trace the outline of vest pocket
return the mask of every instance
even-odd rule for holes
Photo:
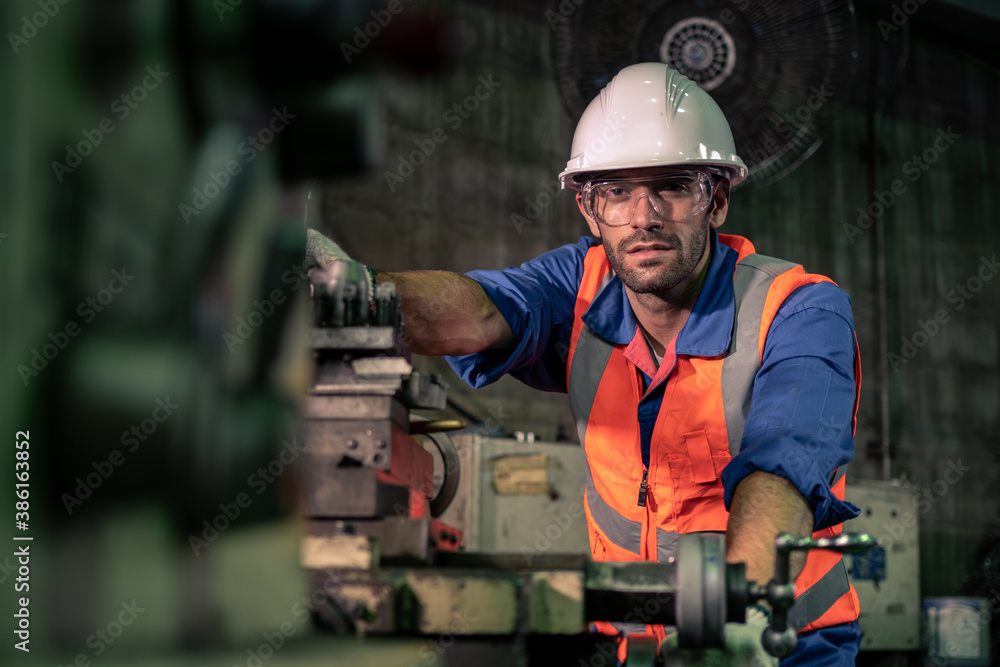
[[[700,484],[715,482],[718,478],[709,441],[704,429],[682,435],[687,449],[692,482]]]
[[[729,518],[724,505],[724,490],[720,475],[730,459],[728,452],[720,446],[713,450],[708,430],[702,429],[682,435],[685,452],[671,457],[670,464],[674,482],[677,532],[684,533],[706,531],[725,531]]]

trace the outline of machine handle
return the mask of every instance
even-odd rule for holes
[[[763,648],[774,657],[783,658],[791,654],[797,644],[796,629],[788,624],[788,611],[794,602],[795,594],[795,585],[790,576],[790,559],[792,552],[814,549],[826,549],[838,552],[859,555],[879,546],[878,541],[867,533],[844,533],[836,537],[828,538],[796,537],[783,532],[775,538],[776,553],[775,576],[765,589],[755,585],[751,586],[750,597],[757,600],[765,599],[770,603],[772,610],[772,621],[764,631],[761,638]]]

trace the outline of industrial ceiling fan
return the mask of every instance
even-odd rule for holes
[[[816,122],[827,103],[845,95],[852,77],[857,54],[855,17],[851,0],[813,0],[792,3],[782,0],[632,0],[625,2],[588,4],[553,20],[552,55],[560,93],[570,116],[577,120],[591,100],[622,67],[638,62],[661,61],[680,71],[710,93],[723,110],[731,126],[738,151],[750,169],[749,185],[764,186],[789,174],[822,145]]]

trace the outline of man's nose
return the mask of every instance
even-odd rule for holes
[[[652,198],[647,194],[639,194],[633,205],[632,216],[630,222],[631,226],[639,228],[654,228],[663,226],[663,221],[659,213],[654,206]]]

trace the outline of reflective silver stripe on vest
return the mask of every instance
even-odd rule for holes
[[[798,630],[817,620],[824,614],[845,594],[850,591],[846,568],[842,559],[807,590],[797,597],[789,611],[788,620],[791,625]]]
[[[657,561],[662,562],[666,562],[677,556],[679,538],[679,534],[675,532],[667,531],[658,528],[656,529],[657,545]]]
[[[569,379],[570,386],[568,392],[581,446],[585,443],[585,435],[591,409],[594,403],[600,382],[614,348],[611,344],[595,334],[588,326],[583,325],[574,353]]]
[[[632,634],[645,634],[647,630],[646,625],[641,623],[610,622],[609,624],[615,628],[621,634],[625,636]]]
[[[591,516],[609,540],[618,546],[639,556],[641,541],[641,524],[623,517],[605,501],[595,488],[588,460],[585,467],[586,479],[586,497]]]
[[[759,335],[763,311],[768,291],[775,277],[798,265],[793,263],[761,255],[754,254],[746,257],[736,265],[734,281],[735,303],[733,327],[730,346],[723,361],[721,382],[723,403],[731,455],[735,457],[739,451],[746,418],[750,410],[754,378],[760,367]]]
[[[846,474],[847,464],[844,464],[837,469],[831,476],[830,486],[831,488],[837,484],[842,477]]]
[[[570,377],[569,397],[577,428],[580,444],[584,447],[587,426],[598,388],[614,348],[613,344],[596,335],[588,326],[583,325],[574,351]],[[636,555],[640,554],[641,536],[641,524],[623,517],[596,491],[588,459],[585,469],[588,507],[593,520],[612,543]],[[604,277],[597,293],[601,292],[610,281],[612,273]]]
[[[661,529],[657,528],[657,560],[660,562],[666,562],[673,558],[677,557],[679,545],[679,534],[675,532],[665,531]],[[725,535],[724,531],[699,531],[695,534],[712,535]]]

